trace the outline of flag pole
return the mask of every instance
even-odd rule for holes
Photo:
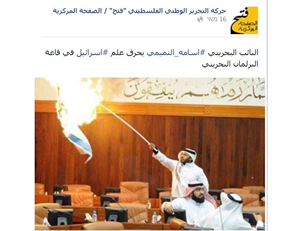
[[[106,110],[112,114],[124,123],[130,128],[138,135],[149,145],[151,143],[143,136],[135,129],[127,122],[111,110],[101,103],[100,104],[101,108],[102,107]]]

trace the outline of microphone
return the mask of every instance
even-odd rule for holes
[[[73,212],[72,216],[75,217],[83,219],[86,221],[88,221],[89,223],[93,223],[85,218],[85,217],[77,215],[73,215],[75,214]],[[53,211],[55,211],[59,213],[64,213],[62,211],[55,209],[51,209]],[[48,210],[48,214],[50,211],[50,207],[49,209],[47,206],[43,206],[44,209]]]
[[[116,201],[114,197],[109,197],[124,211],[126,211],[124,207],[123,207]],[[135,222],[134,218],[129,214],[129,210],[128,212],[128,216],[134,221],[132,222]]]

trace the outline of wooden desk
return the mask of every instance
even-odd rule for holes
[[[98,207],[92,207],[84,206],[86,207],[80,206],[81,207],[73,206],[62,206],[62,208],[67,209],[73,209],[73,223],[85,223],[85,213],[89,213],[91,216],[94,210],[98,211]],[[97,211],[98,219],[99,220],[101,220],[98,212]]]
[[[76,223],[84,223],[85,221],[85,213],[89,213],[92,216],[93,211],[96,210],[97,212],[97,217],[98,221],[104,221],[105,219],[105,207],[98,207],[94,206],[92,207],[84,206],[86,207],[80,206],[81,207],[75,206],[62,206],[62,208],[69,209],[73,209],[73,222]]]
[[[162,223],[156,224],[137,223],[130,223],[124,222],[123,225],[125,230],[170,230],[169,224],[160,224]],[[52,230],[81,230],[83,226],[86,223],[81,223],[83,224],[76,224],[61,226],[50,226],[49,229]]]
[[[160,209],[156,208],[152,209],[148,209],[147,212],[147,221],[150,222],[152,221],[152,216],[154,211],[155,211],[157,215],[161,215],[162,217],[161,221],[164,221],[164,215],[161,211]],[[104,221],[105,219],[105,207],[97,207],[97,213],[98,221]]]
[[[45,195],[41,194],[39,195],[35,195],[35,204],[40,203],[53,203],[53,196],[51,195]]]
[[[105,207],[98,207],[97,209],[97,213],[98,221],[104,221],[105,219]]]
[[[67,209],[73,209],[73,225],[68,227],[64,226],[57,226],[59,227],[54,226],[50,229],[65,229],[63,230],[72,229],[81,229],[77,227],[81,227],[86,221],[85,220],[85,213],[89,213],[91,216],[94,210],[98,211],[97,212],[97,215],[98,221],[104,221],[105,219],[105,207],[101,207],[93,206],[92,207],[84,206],[76,207],[78,206],[62,206],[62,208]],[[148,212],[147,217],[149,224],[143,222],[139,223],[132,223],[134,222],[127,223],[123,223],[125,229],[150,229],[150,228],[159,230],[164,229],[169,229],[169,225],[160,223],[158,224],[153,224],[151,223],[152,217],[153,212],[156,212],[157,215],[161,215],[162,216],[162,220],[160,221],[164,221],[164,216],[160,209],[156,208],[151,208],[153,209],[148,209],[147,214]]]
[[[155,224],[149,223],[150,224],[144,223],[134,223],[124,222],[123,225],[125,230],[127,229],[136,230],[134,229],[141,230],[170,230],[169,224],[165,224],[159,223]]]
[[[98,211],[97,212],[97,215],[98,221],[104,221],[105,219],[105,207],[98,207],[94,206],[92,207],[84,206],[86,207],[80,206],[81,207],[75,206],[62,206],[62,208],[69,209],[73,209],[73,222],[76,223],[84,223],[85,221],[85,213],[89,213],[91,216],[94,210]],[[154,208],[152,209],[148,209],[147,213],[148,211],[147,218],[149,223],[150,221],[151,223],[152,219],[153,212],[156,212],[157,215],[161,215],[161,221],[164,221],[164,216],[163,212],[159,209],[158,208]]]
[[[81,230],[84,224],[84,223],[80,224],[74,224],[70,225],[56,226],[50,226],[49,229],[52,230]]]
[[[35,195],[35,204],[40,203],[53,203],[53,195],[46,195],[42,194],[39,194]],[[100,197],[98,196],[94,197],[93,198],[93,205],[99,207],[100,207]]]

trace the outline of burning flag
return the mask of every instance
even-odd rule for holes
[[[56,108],[59,121],[60,120],[64,135],[68,138],[70,142],[74,144],[80,154],[85,154],[89,155],[89,156],[85,163],[87,163],[92,157],[92,149],[90,144],[88,140],[79,127],[84,124],[88,124],[94,120],[97,116],[96,109],[103,97],[100,95],[101,87],[101,79],[99,79],[95,82],[90,79],[85,78],[83,79],[76,79],[68,80],[64,79],[54,80],[50,80],[51,84],[55,86],[57,90],[58,100],[57,98]]]
[[[58,97],[56,105],[56,109],[58,117],[64,130],[63,131],[65,135],[75,146],[80,153],[89,155],[89,156],[85,163],[87,163],[92,157],[92,149],[88,140],[79,127],[81,125],[90,123],[96,118],[97,114],[96,110],[98,105],[102,107],[124,123],[138,135],[148,144],[151,143],[128,123],[123,119],[104,105],[101,102],[103,98],[101,94],[101,79],[91,79],[89,78],[68,80],[64,78],[53,80],[54,79],[48,80],[51,84],[51,85],[56,87]]]

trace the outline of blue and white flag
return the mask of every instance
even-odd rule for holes
[[[58,118],[60,121],[63,128],[64,135],[68,138],[69,141],[75,145],[80,154],[85,154],[89,155],[89,156],[85,163],[87,163],[92,157],[92,149],[90,144],[88,140],[81,130],[79,126],[92,122],[97,116],[97,107],[103,98],[101,94],[101,79],[93,82],[90,78],[76,79],[72,79],[72,81],[62,78],[54,79],[52,83],[56,87],[57,93],[57,97],[56,109]]]
[[[79,127],[75,125],[76,126],[66,126],[64,129],[64,133],[71,143],[73,143],[79,152],[79,153],[83,155],[85,154],[89,155],[88,159],[84,162],[87,163],[92,157],[92,149],[90,144],[88,140]]]

